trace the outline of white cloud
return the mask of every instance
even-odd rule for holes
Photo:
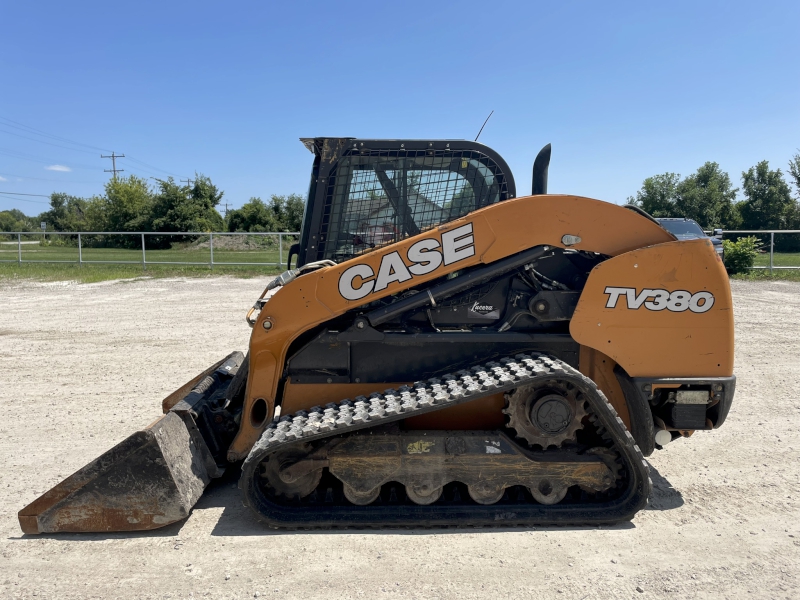
[[[1,176],[0,177],[0,182],[8,181],[7,179]]]
[[[45,167],[46,170],[62,172],[71,172],[71,170],[68,166],[61,165],[55,164],[57,165],[53,165]]]

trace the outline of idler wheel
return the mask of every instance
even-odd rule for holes
[[[312,471],[292,481],[288,481],[282,471],[306,458],[311,449],[306,443],[296,446],[287,448],[269,456],[261,465],[261,475],[265,482],[267,488],[275,495],[295,499],[303,498],[315,490],[320,481],[322,474],[322,469]]]

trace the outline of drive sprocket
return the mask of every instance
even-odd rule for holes
[[[564,442],[575,441],[576,432],[582,427],[582,420],[587,414],[585,407],[585,399],[576,387],[568,383],[553,380],[530,386],[523,386],[505,394],[506,406],[503,411],[509,418],[508,427],[514,429],[517,437],[526,441],[532,446],[539,446],[544,449],[551,447],[560,447]]]

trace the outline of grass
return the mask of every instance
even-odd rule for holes
[[[730,276],[733,279],[749,281],[800,281],[800,269],[794,270],[774,270],[772,274],[768,270],[762,270],[751,270],[744,273],[734,274]]]
[[[0,261],[17,261],[20,254],[23,262],[41,261],[45,262],[54,261],[79,263],[79,252],[77,246],[55,245],[45,245],[24,243],[19,247],[14,243],[1,243],[0,248]],[[281,257],[276,245],[269,245],[262,247],[246,247],[233,249],[221,247],[214,247],[214,263],[248,262],[255,263],[278,263]],[[170,249],[146,250],[146,262],[171,262],[209,264],[210,252],[208,247],[200,248],[191,245]],[[80,258],[84,261],[104,261],[142,263],[142,252],[140,248],[129,249],[119,248],[101,248],[83,247]],[[284,242],[283,261],[288,257],[289,242]]]
[[[286,262],[289,247],[294,240],[286,236],[281,257],[276,244],[264,243],[247,244],[238,239],[238,247],[231,247],[231,239],[215,240],[213,271],[209,266],[210,252],[206,241],[205,247],[194,244],[175,245],[172,249],[146,250],[146,271],[142,265],[142,249],[106,248],[82,247],[80,258],[85,264],[78,264],[79,258],[78,247],[63,245],[45,245],[38,243],[0,243],[0,280],[19,280],[60,281],[73,280],[86,283],[119,279],[129,279],[141,277],[201,277],[222,274],[245,278],[277,274],[286,268],[282,265],[237,265],[224,263],[278,263],[281,258]],[[150,264],[156,262],[178,263],[166,265]],[[17,262],[21,253],[22,263]],[[110,264],[115,262],[128,264]]]
[[[771,275],[768,268],[766,269],[757,269],[751,270],[745,273],[735,274],[730,277],[734,279],[750,281],[776,280],[781,281],[800,281],[800,268],[796,269],[774,269]],[[800,253],[774,253],[773,258],[773,266],[778,267],[800,267]],[[754,262],[754,266],[765,267],[769,267],[770,256],[768,252],[759,254]]]
[[[791,266],[800,267],[800,253],[775,253],[773,256],[773,266]],[[756,266],[762,266],[769,267],[769,252],[765,253],[759,253],[754,264]]]

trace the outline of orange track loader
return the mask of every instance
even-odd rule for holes
[[[513,177],[501,156],[476,141],[302,139],[315,158],[300,241],[290,252],[288,270],[271,282],[246,316],[252,332],[248,351],[230,354],[165,399],[161,419],[116,446],[19,511],[20,525],[25,533],[148,530],[185,518],[210,482],[228,468],[239,469],[242,499],[266,525],[277,528],[504,526],[611,523],[630,518],[646,504],[651,486],[644,457],[675,439],[722,425],[734,396],[732,302],[727,274],[709,239],[679,241],[642,211],[581,197],[547,194],[548,146],[535,159],[531,196],[517,197]]]

